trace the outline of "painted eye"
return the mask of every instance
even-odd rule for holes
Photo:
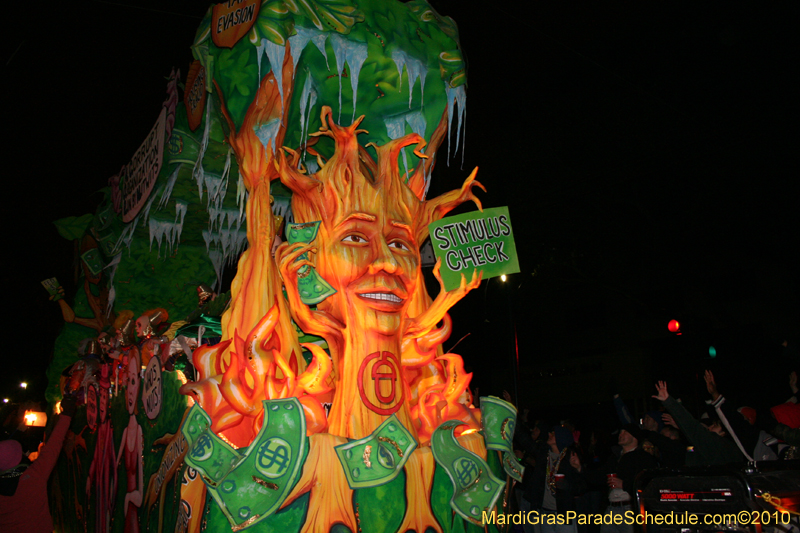
[[[369,241],[363,237],[359,235],[355,234],[351,234],[346,236],[342,240],[342,242],[357,244],[365,244]]]
[[[410,251],[410,249],[408,245],[403,241],[399,240],[396,240],[389,243],[388,244],[389,247],[395,249],[403,251]]]

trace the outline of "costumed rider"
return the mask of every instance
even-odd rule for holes
[[[60,379],[60,388],[62,395],[74,395],[80,406],[85,402],[86,398],[87,387],[96,385],[99,372],[102,365],[102,349],[96,339],[84,339],[79,346],[78,351],[79,360],[63,370]]]
[[[199,346],[203,344],[213,345],[219,342],[222,336],[221,317],[230,304],[230,292],[219,294],[215,293],[212,288],[205,284],[199,284],[196,288],[198,299],[198,307],[186,317],[185,321],[173,323],[173,327],[179,326],[175,332],[170,348],[170,361],[174,367],[187,373],[193,373],[192,362],[192,353]],[[169,363],[165,365],[169,368]]]
[[[162,308],[156,308],[144,312],[136,321],[135,325],[136,329],[136,333],[140,341],[139,347],[142,367],[146,367],[152,357],[158,357],[162,362],[168,357],[169,339],[163,333],[167,328],[168,312]]]
[[[24,458],[21,444],[15,440],[0,441],[0,531],[7,533],[51,533],[55,527],[49,510],[47,484],[48,479],[56,463],[72,418],[76,411],[76,399],[72,396],[65,396],[61,403],[62,411],[48,440],[42,448],[36,460],[31,464]]]
[[[129,360],[132,356],[139,360],[139,350],[135,340],[135,324],[133,319],[134,313],[129,310],[123,310],[117,317],[114,323],[115,335],[107,355],[113,360],[114,366],[113,379],[115,394],[118,392],[120,382],[119,377],[120,373],[125,374]]]

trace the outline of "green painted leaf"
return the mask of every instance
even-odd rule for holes
[[[344,34],[349,33],[354,24],[364,20],[363,14],[351,0],[286,0],[285,4],[294,15],[307,17],[320,31],[334,31]]]
[[[250,36],[250,42],[257,46],[263,37],[278,45],[285,46],[288,37],[293,33],[294,27],[294,22],[284,0],[273,0],[262,5],[257,19]]]
[[[466,77],[465,64],[460,50],[456,49],[442,52],[439,55],[439,61],[442,78],[445,81],[453,88],[463,85],[466,81]]]
[[[72,216],[53,221],[60,235],[68,240],[73,240],[81,238],[92,223],[93,219],[93,214],[85,214],[79,217]]]

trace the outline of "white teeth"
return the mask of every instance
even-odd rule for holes
[[[402,303],[402,299],[395,295],[391,293],[378,292],[376,293],[364,293],[359,295],[360,297],[368,299],[388,301],[395,303]]]

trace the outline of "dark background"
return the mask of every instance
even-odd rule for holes
[[[515,329],[519,363],[516,389],[521,403],[552,415],[582,413],[619,391],[642,411],[655,379],[669,379],[670,390],[691,399],[700,397],[703,367],[714,368],[724,393],[742,393],[766,402],[787,397],[785,340],[796,341],[798,329],[797,152],[800,5],[791,1],[761,2],[482,2],[437,0],[431,5],[457,21],[468,65],[466,148],[435,169],[432,195],[457,187],[475,165],[489,193],[480,195],[486,207],[509,205],[522,270],[506,282],[486,281],[453,310],[455,329],[447,348],[469,333],[454,351],[463,356],[482,394],[514,393],[513,365]],[[45,370],[62,321],[57,304],[50,303],[39,281],[55,275],[73,295],[73,245],[57,235],[52,220],[95,211],[107,179],[128,161],[157,118],[171,67],[181,68],[183,80],[192,57],[188,48],[207,5],[201,2],[128,1],[14,5],[2,31],[4,197],[1,222],[6,240],[2,285],[8,292],[4,308],[6,334],[0,395],[20,401],[19,381],[31,382],[27,398],[43,398]],[[682,322],[682,336],[667,331],[670,318]],[[712,344],[719,354],[712,360],[707,351]]]

